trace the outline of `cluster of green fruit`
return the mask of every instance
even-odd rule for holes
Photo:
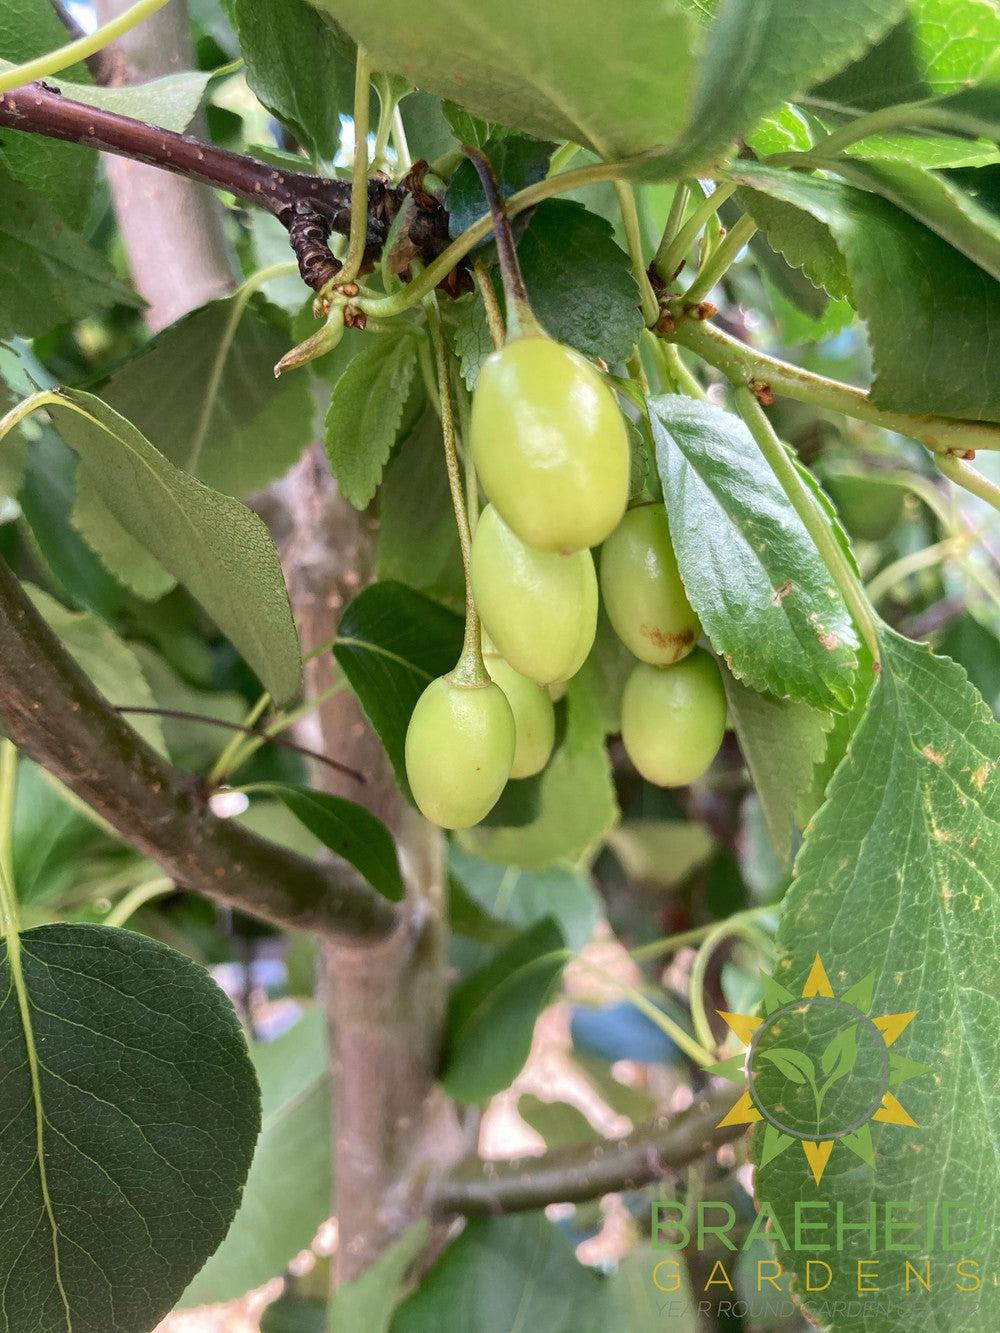
[[[602,544],[600,590],[612,626],[638,660],[627,682],[622,701],[622,739],[629,757],[646,780],[665,786],[687,785],[707,770],[721,745],[726,723],[726,699],[716,659],[695,645],[702,628],[681,583],[662,502],[627,509],[630,455],[625,425],[615,397],[595,368],[578,353],[542,335],[513,339],[484,362],[472,406],[471,454],[488,503],[478,522],[472,544],[471,575],[475,604],[484,629],[483,652],[488,679],[466,680],[457,672],[431,682],[417,703],[406,738],[406,767],[414,798],[425,816],[445,828],[464,828],[478,823],[496,803],[508,779],[532,776],[547,764],[554,740],[553,687],[577,673],[593,646],[598,614],[598,580],[591,548]]]

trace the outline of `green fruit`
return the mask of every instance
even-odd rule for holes
[[[542,685],[568,678],[578,670],[589,653],[596,631],[598,596],[596,573],[589,549],[563,554],[536,550],[522,542],[491,505],[485,508],[477,525],[472,547],[472,583],[476,606],[485,629],[500,655],[517,671]]]
[[[901,488],[883,483],[871,482],[864,478],[844,475],[830,478],[825,485],[836,506],[840,518],[850,535],[861,540],[880,541],[890,533],[902,517],[904,505],[904,494]]]
[[[488,652],[484,643],[484,661],[490,677],[502,690],[507,699],[514,717],[516,739],[513,763],[510,776],[514,778],[525,778],[535,775],[544,768],[552,752],[555,729],[555,721],[553,704],[546,688],[518,672],[498,654]]]
[[[661,503],[632,508],[604,544],[600,559],[600,585],[605,609],[618,636],[640,661],[660,666],[673,664],[691,652],[701,632],[701,624],[687,597],[672,546],[666,512]]]
[[[720,671],[712,655],[698,648],[682,660],[672,666],[656,667],[641,662],[635,666],[626,684],[622,700],[622,739],[628,756],[642,776],[656,785],[672,787],[690,784],[706,772],[722,744],[727,718],[726,698]]]
[[[485,359],[472,404],[471,444],[474,463],[486,494],[520,538],[541,551],[574,551],[600,544],[618,524],[628,498],[630,453],[624,421],[614,396],[593,366],[576,352],[546,337],[517,338]]]
[[[509,777],[515,751],[515,729],[512,711],[502,690],[495,684],[464,685],[447,676],[432,681],[420,696],[410,720],[405,741],[405,759],[407,775],[416,804],[425,818],[446,829],[468,828],[481,821],[497,801]]]

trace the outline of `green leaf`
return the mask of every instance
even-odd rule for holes
[[[886,161],[872,162],[847,157],[822,165],[863,188],[872,190],[899,207],[922,223],[994,277],[1000,279],[1000,218],[977,203],[972,196],[952,183],[947,177],[910,163]]]
[[[185,1290],[181,1305],[187,1307],[231,1301],[281,1275],[295,1256],[309,1246],[331,1209],[330,1089],[327,1068],[327,1034],[323,1013],[315,1008],[275,1040],[254,1047],[252,1053],[261,1087],[263,1121],[239,1210],[223,1244]]]
[[[863,59],[858,60],[815,92],[824,101],[867,110],[953,92],[977,81],[1000,45],[1000,15],[992,0],[908,0],[900,22]]]
[[[813,1062],[807,1054],[791,1048],[780,1048],[776,1047],[758,1052],[758,1058],[772,1062],[787,1080],[798,1085],[815,1083],[815,1070]]]
[[[776,698],[747,688],[727,670],[723,674],[731,722],[735,728],[741,750],[760,800],[771,843],[778,857],[787,864],[792,860],[793,832],[802,817],[808,818],[812,810],[803,811],[803,793],[809,790],[815,765],[822,759],[826,748],[826,733],[831,724],[831,716],[797,700]]]
[[[873,194],[831,181],[742,162],[733,177],[804,211],[829,228],[846,261],[856,305],[868,327],[876,373],[870,396],[877,405],[892,410],[931,412],[978,419],[1000,420],[1000,287],[984,271],[910,216]]]
[[[552,917],[546,917],[502,948],[487,965],[454,988],[449,999],[445,1057],[440,1081],[446,1092],[461,1103],[482,1103],[511,1084],[529,1055],[536,1019],[549,1000],[567,962],[563,936]]]
[[[331,1333],[353,1333],[356,1329],[367,1333],[389,1333],[393,1314],[401,1298],[407,1274],[426,1248],[429,1232],[429,1223],[422,1219],[410,1226],[356,1279],[338,1286],[331,1300],[328,1326]]]
[[[484,151],[492,166],[501,194],[504,198],[544,178],[555,144],[501,130],[487,141]],[[444,203],[448,211],[449,234],[454,239],[489,210],[478,172],[471,161],[463,159],[449,182]]]
[[[139,297],[119,280],[108,262],[81,237],[70,231],[47,201],[0,172],[0,337],[7,338],[17,334],[27,337],[41,336],[60,323],[81,318],[120,304],[133,308],[140,306]]]
[[[458,836],[461,845],[489,860],[536,870],[561,861],[578,862],[601,843],[619,817],[619,813],[601,714],[589,698],[584,684],[576,679],[568,686],[566,735],[539,778],[511,784],[487,822]],[[537,810],[527,823],[517,815],[516,788],[530,786],[537,799]]]
[[[662,1333],[666,1327],[673,1333],[696,1333],[700,1326],[698,1313],[699,1303],[694,1295],[683,1255],[666,1256],[675,1260],[677,1268],[659,1269],[658,1280],[662,1287],[676,1279],[679,1287],[668,1295],[658,1289],[652,1277],[656,1266],[665,1256],[653,1246],[640,1242],[631,1249],[607,1284],[613,1313],[606,1327],[629,1333]]]
[[[87,477],[116,522],[157,559],[193,596],[238,649],[280,707],[298,694],[301,670],[298,640],[276,551],[261,518],[234,499],[215,492],[173,467],[137,429],[97,398],[77,390],[63,390],[61,400],[47,409],[62,437],[80,456],[78,475]]]
[[[353,106],[354,66],[344,53],[342,38],[303,0],[282,0],[280,7],[254,0],[234,0],[231,11],[238,34],[249,86],[264,106],[293,130],[296,137],[312,154],[332,159],[340,146],[341,113],[350,114]]]
[[[111,704],[154,708],[156,701],[135,654],[107,623],[92,614],[72,612],[40,588],[24,584],[25,590],[36,609],[84,673]],[[143,739],[161,754],[167,753],[159,717],[126,713],[126,720]]]
[[[403,883],[395,844],[382,821],[358,804],[336,796],[302,787],[276,783],[264,783],[261,789],[277,797],[328,849],[354,866],[377,891],[392,902],[403,898]]]
[[[442,111],[459,143],[483,149],[491,137],[500,138],[507,132],[504,127],[483,120],[471,114],[455,103],[445,100],[442,105]]]
[[[100,486],[89,470],[78,466],[75,473],[76,493],[71,512],[71,520],[74,530],[83,540],[90,554],[97,557],[104,571],[119,584],[143,600],[155,602],[176,587],[177,579],[117,519],[103,498]]]
[[[70,100],[109,111],[177,132],[183,132],[193,119],[212,74],[212,71],[185,71],[138,84],[126,86],[98,86],[70,81],[60,74],[46,76],[46,85]],[[70,145],[79,156],[92,157],[92,151],[84,146]],[[18,135],[19,142],[31,142],[36,153],[41,141]],[[8,60],[0,60],[0,74],[14,67]],[[5,139],[0,139],[4,154],[9,160],[10,146]]]
[[[851,289],[846,264],[827,226],[812,215],[758,190],[744,188],[737,193],[740,201],[761,230],[769,248],[784,258],[793,269],[802,271],[814,287],[823,289],[834,299],[851,299]]]
[[[95,390],[103,399],[145,435],[170,462],[227,495],[247,495],[287,472],[312,437],[313,409],[307,376],[273,377],[273,367],[287,349],[287,334],[263,317],[264,306],[248,305],[237,296],[209,303],[164,330]]]
[[[528,1126],[542,1138],[547,1148],[556,1148],[589,1142],[603,1142],[603,1135],[594,1128],[578,1108],[566,1102],[556,1101],[544,1101],[531,1094],[524,1094],[518,1099],[517,1106],[518,1113]]]
[[[158,943],[134,933],[97,926],[58,924],[23,932],[16,951],[3,947],[4,1000],[0,1008],[0,1045],[4,1053],[0,1111],[6,1132],[1,1188],[7,1203],[0,1253],[0,1273],[6,1295],[0,1326],[6,1330],[70,1328],[83,1333],[146,1333],[170,1310],[190,1280],[226,1235],[239,1203],[260,1125],[258,1088],[239,1023],[226,997],[201,968]]]
[[[905,0],[843,0],[835,6],[824,0],[732,0],[721,8],[710,30],[700,65],[696,96],[687,129],[677,147],[656,162],[657,169],[672,175],[690,174],[694,168],[715,164],[741,135],[754,129],[761,119],[821,79],[833,74],[870,47],[903,11]]]
[[[417,362],[417,347],[413,336],[403,330],[369,336],[361,350],[350,362],[334,386],[326,418],[326,449],[331,468],[345,497],[359,510],[367,507],[374,495],[403,421],[403,414]]]
[[[404,73],[415,85],[456,102],[477,117],[515,127],[538,138],[571,139],[611,159],[673,142],[686,115],[692,79],[691,26],[686,14],[665,0],[634,0],[626,7],[573,3],[569,0],[482,0],[473,7],[462,0],[432,0],[421,7],[420,22],[415,24],[409,0],[387,0],[375,10],[366,0],[312,0],[341,23],[370,54],[376,67]]]
[[[685,589],[711,641],[735,676],[753,689],[800,700],[818,709],[840,711],[852,702],[857,639],[849,613],[813,543],[743,422],[711,404],[672,395],[650,399],[651,421],[672,536]]]
[[[238,724],[242,723],[248,707],[243,696],[233,691],[196,688],[183,679],[159,653],[146,643],[130,642],[129,648],[136,659],[158,706]],[[183,718],[165,717],[158,720],[171,758],[180,766],[195,771],[210,768],[226,741],[226,730]],[[130,719],[134,726],[140,719]]]
[[[93,152],[79,146],[3,128],[0,132],[0,165],[19,181],[43,196],[63,221],[73,226],[80,226],[86,218],[97,177],[97,159]],[[48,0],[11,0],[4,5],[3,30],[0,36],[0,68],[6,68],[58,48],[67,42],[66,30]],[[85,63],[78,62],[64,73],[80,81],[80,92],[86,91],[92,81]]]
[[[423,1280],[414,1294],[397,1310],[392,1333],[425,1333],[454,1326],[455,1311],[476,1311],[476,1328],[484,1333],[507,1333],[514,1330],[550,1333],[616,1333],[628,1326],[612,1323],[608,1301],[610,1284],[577,1261],[571,1244],[542,1213],[470,1221]]]
[[[539,205],[517,250],[533,310],[544,328],[554,337],[593,357],[601,357],[610,364],[626,360],[634,349],[643,325],[638,293],[628,256],[614,241],[611,224],[574,201],[552,199]]]
[[[957,136],[901,133],[871,136],[849,145],[843,150],[847,157],[878,161],[901,162],[930,169],[988,166],[1000,162],[1000,148],[984,138],[970,139]]]
[[[475,389],[483,361],[494,349],[484,304],[479,292],[466,294],[450,305],[445,314],[452,332],[455,353],[458,357],[460,372],[467,388],[471,391]]]
[[[539,871],[528,871],[516,866],[503,866],[471,855],[453,842],[449,854],[449,863],[452,874],[472,900],[493,919],[507,923],[512,927],[530,927],[548,915],[557,922],[569,947],[578,951],[587,944],[604,913],[601,900],[589,878],[566,866],[555,866]]]
[[[366,589],[348,605],[341,619],[333,653],[390,758],[402,790],[408,793],[404,757],[405,735],[411,713],[421,693],[433,679],[453,669],[461,651],[463,631],[461,618],[429,599],[398,583],[379,582]]]
[[[967,1200],[980,1212],[985,1230],[974,1255],[985,1274],[995,1270],[999,1186],[996,1128],[1000,1109],[994,1071],[1000,1064],[1000,1000],[996,986],[996,953],[1000,933],[994,870],[1000,861],[1000,727],[958,666],[883,628],[880,673],[871,702],[800,852],[794,880],[784,902],[777,942],[784,956],[775,976],[796,994],[818,951],[830,976],[854,983],[875,972],[874,1015],[918,1010],[893,1052],[930,1066],[936,1076],[907,1082],[899,1097],[919,1128],[873,1124],[876,1168],[860,1170],[853,1154],[835,1149],[818,1192],[802,1154],[789,1152],[758,1172],[758,1188],[787,1229],[796,1200],[834,1196],[850,1217],[863,1217],[889,1200],[912,1199],[933,1210],[945,1200]],[[923,1320],[943,1327],[979,1321],[978,1305],[944,1281],[922,1296]],[[850,1234],[823,1303],[855,1299],[856,1259],[872,1257],[866,1237]],[[936,1272],[953,1263],[936,1230],[927,1254]],[[787,1266],[803,1276],[806,1255],[787,1254]],[[845,1333],[872,1326],[860,1316],[843,1320]],[[900,1330],[911,1322],[908,1314],[878,1326]]]
[[[395,580],[457,609],[464,609],[464,583],[459,542],[444,460],[444,449],[439,419],[432,409],[427,409],[412,432],[405,438],[386,469],[380,497],[378,543],[378,577],[383,580]]]

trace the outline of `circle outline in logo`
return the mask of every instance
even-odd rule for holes
[[[748,1050],[746,1063],[747,1085],[753,1104],[767,1122],[782,1133],[801,1141],[836,1141],[854,1133],[871,1120],[880,1107],[890,1084],[889,1052],[882,1034],[869,1017],[853,1006],[835,998],[815,995],[797,999],[783,1006],[767,1017],[754,1033]],[[814,1004],[846,1010],[855,1022],[865,1022],[877,1035],[882,1067],[879,1089],[874,1100],[865,1112],[846,1128],[820,1134],[804,1133],[782,1123],[759,1099],[754,1086],[753,1063],[761,1038],[783,1014],[801,1011],[804,1005]]]

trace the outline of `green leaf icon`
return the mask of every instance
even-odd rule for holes
[[[798,1085],[807,1083],[814,1084],[816,1075],[814,1063],[808,1055],[791,1048],[776,1048],[759,1053],[761,1059],[770,1060],[786,1078]]]
[[[847,1076],[855,1066],[858,1057],[857,1024],[850,1024],[834,1036],[825,1049],[821,1058],[822,1071],[827,1076],[827,1087]]]

